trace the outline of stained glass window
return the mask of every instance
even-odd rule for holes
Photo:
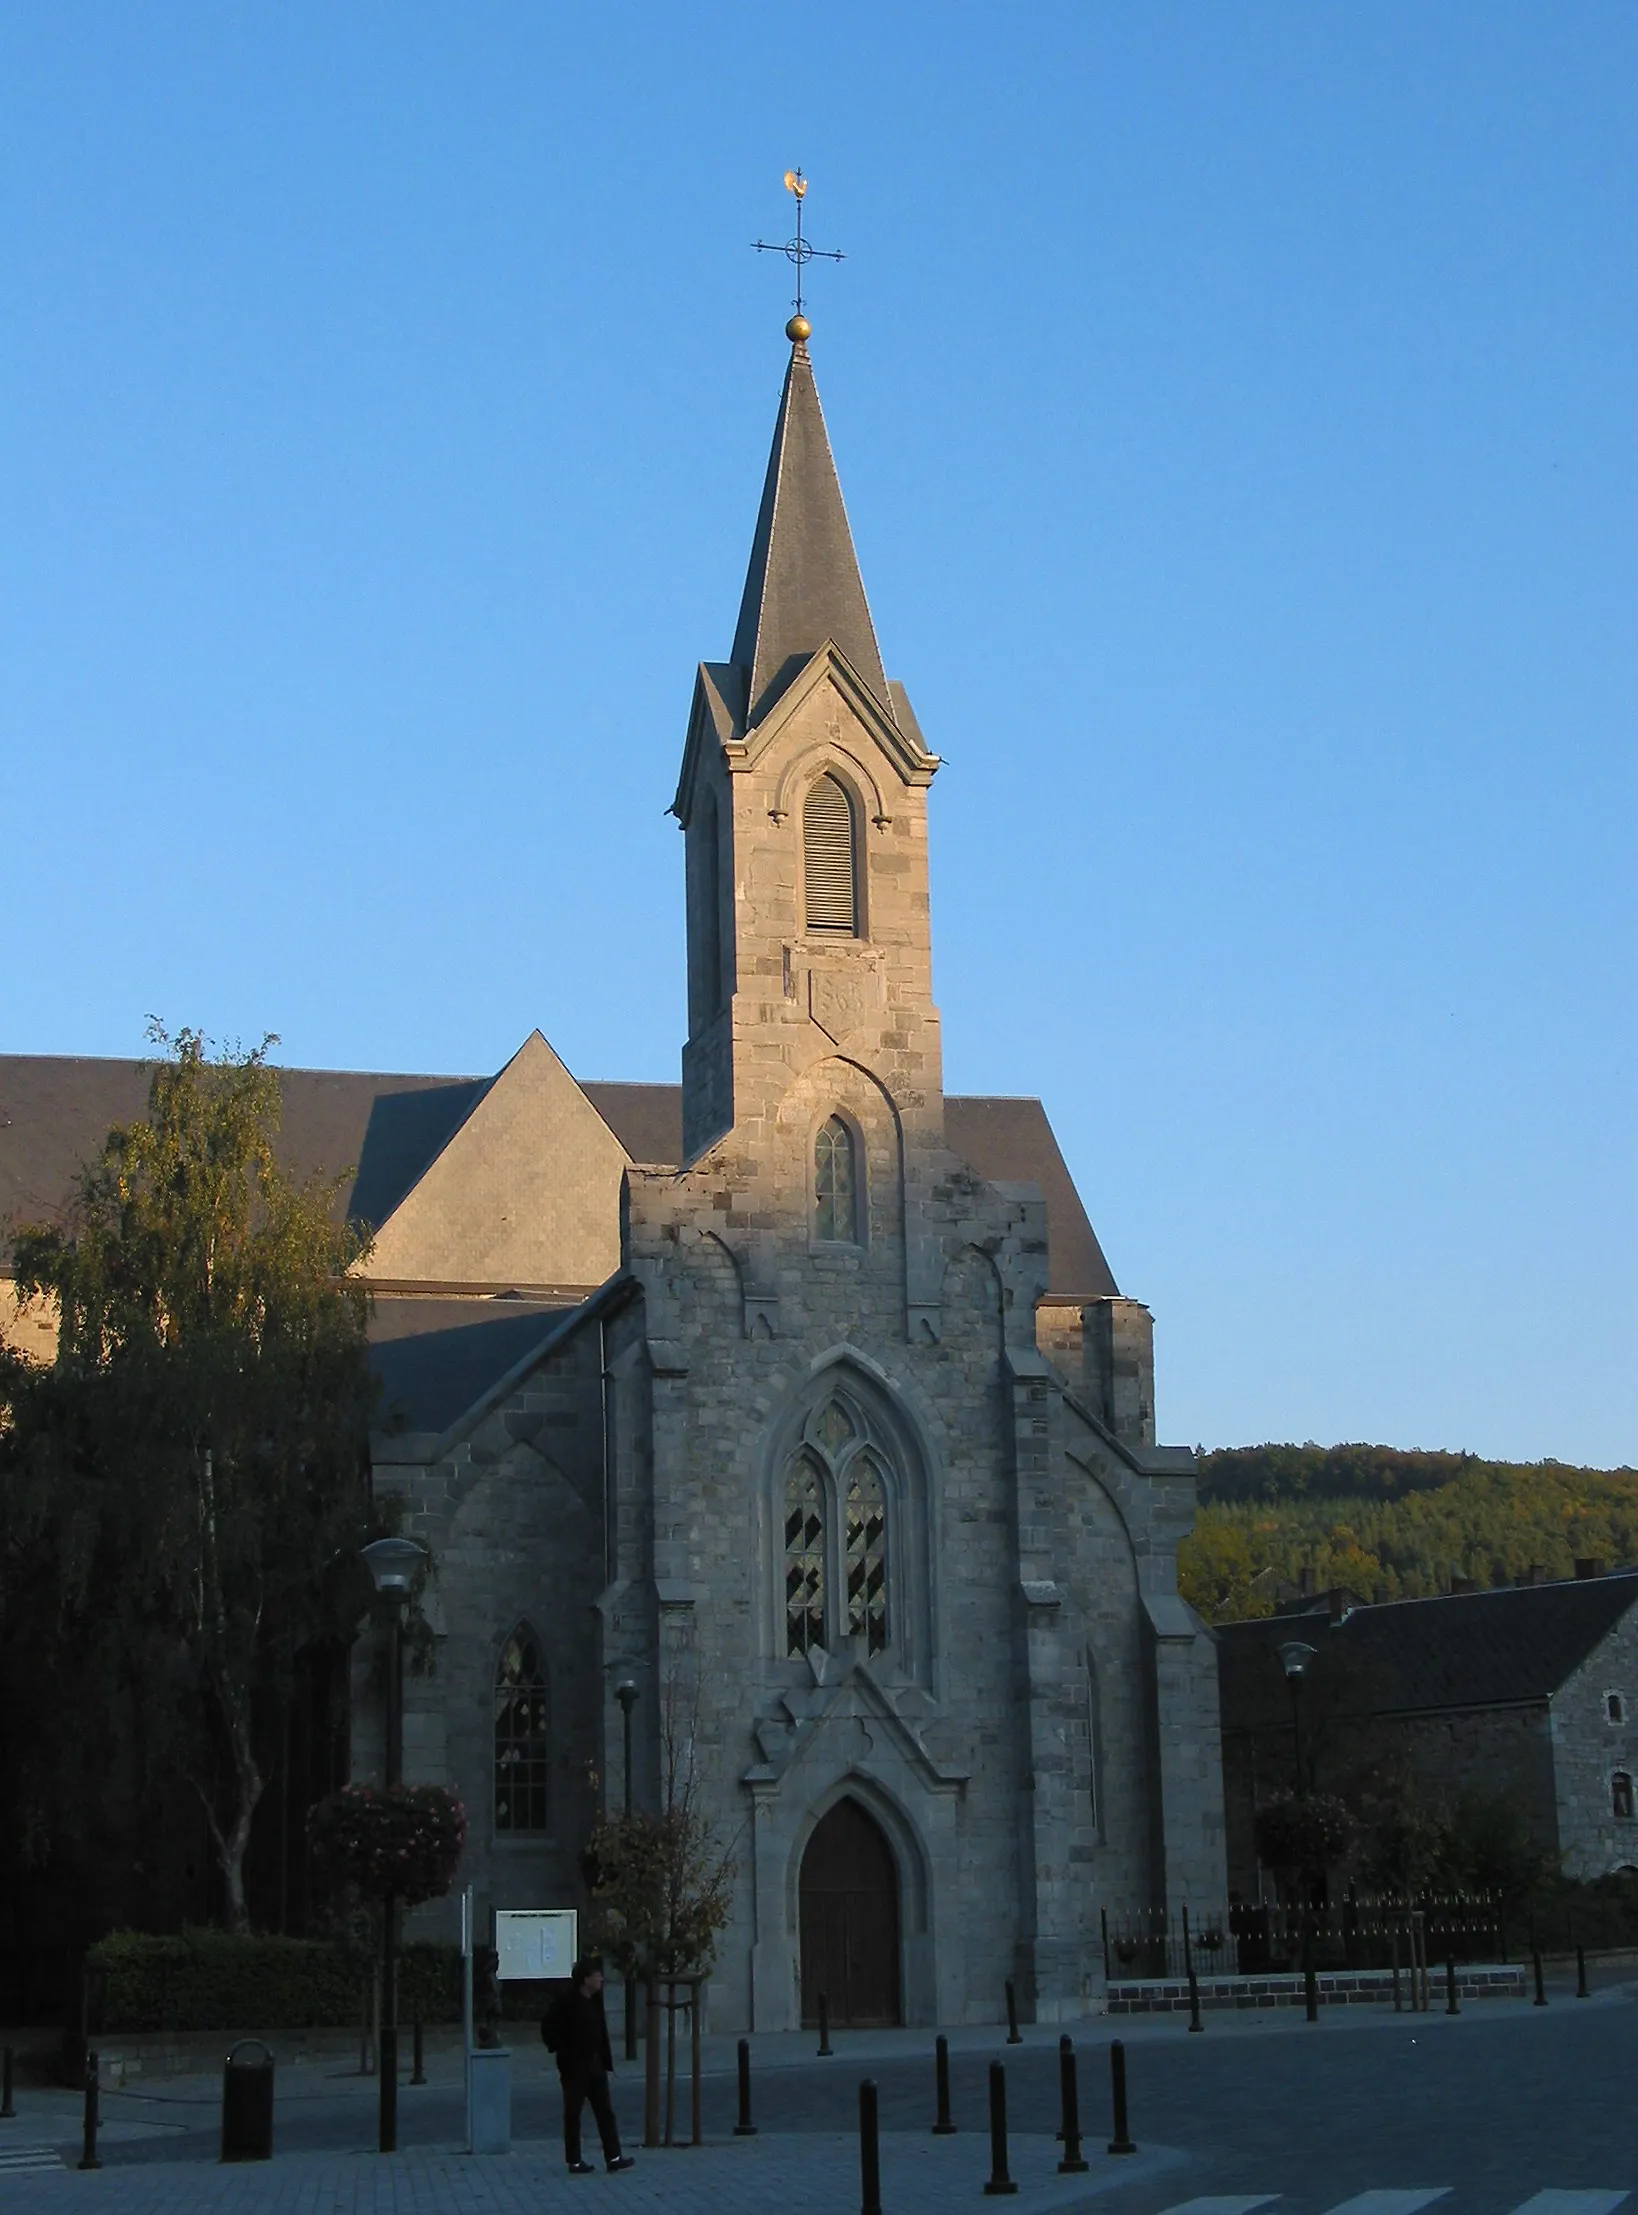
[[[882,1651],[888,1643],[887,1543],[884,1489],[880,1472],[866,1454],[856,1457],[849,1468],[846,1491],[845,1533],[848,1627],[854,1636],[863,1638],[868,1656]]]
[[[825,1536],[824,1495],[820,1471],[811,1459],[803,1455],[792,1467],[787,1479],[785,1528],[786,1650],[789,1656],[800,1656],[825,1643]]]
[[[534,1637],[520,1628],[505,1643],[496,1677],[494,1696],[494,1773],[495,1827],[497,1832],[541,1832],[547,1829],[548,1769],[547,1705],[545,1675]]]
[[[816,1234],[821,1240],[852,1241],[856,1238],[856,1169],[854,1136],[846,1123],[833,1115],[821,1128],[816,1138],[815,1165]]]

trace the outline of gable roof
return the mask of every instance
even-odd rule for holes
[[[496,1079],[279,1068],[283,1110],[280,1157],[305,1172],[354,1170],[346,1212],[375,1228],[387,1219],[490,1092]],[[135,1060],[0,1055],[0,1234],[7,1225],[56,1217],[68,1202],[77,1168],[94,1154],[111,1123],[138,1119],[146,1110],[149,1065]],[[1118,1290],[1040,1101],[1026,1098],[946,1096],[948,1145],[987,1181],[1035,1183],[1048,1204],[1050,1294],[1085,1299],[1111,1296]],[[681,1088],[677,1085],[587,1081],[579,1087],[634,1162],[673,1166],[681,1159]]]
[[[806,344],[797,341],[788,364],[730,662],[747,673],[748,720],[757,721],[792,670],[832,639],[890,717],[893,711]]]
[[[1638,1571],[1604,1577],[1357,1607],[1339,1620],[1312,1611],[1217,1627],[1223,1728],[1290,1728],[1289,1695],[1276,1647],[1297,1638],[1316,1648],[1302,1694],[1336,1715],[1375,1715],[1520,1704],[1545,1700],[1564,1684],[1638,1600]]]

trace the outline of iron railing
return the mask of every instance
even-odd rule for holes
[[[1414,1915],[1422,1918],[1420,1941],[1428,1960],[1505,1961],[1507,1933],[1499,1901],[1484,1895],[1418,1895],[1406,1898],[1366,1898],[1351,1894],[1340,1900],[1306,1907],[1294,1902],[1202,1904],[1103,1914],[1105,1972],[1111,1980],[1183,1978],[1192,1964],[1198,1977],[1296,1972],[1302,1965],[1305,1934],[1317,1969],[1388,1969],[1396,1957],[1408,1962]]]

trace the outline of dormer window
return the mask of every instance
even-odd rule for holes
[[[855,815],[851,798],[839,779],[827,772],[810,788],[803,810],[803,840],[805,920],[807,932],[858,936],[859,916]]]

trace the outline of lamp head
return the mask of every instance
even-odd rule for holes
[[[375,1541],[361,1549],[361,1557],[369,1570],[377,1595],[402,1600],[410,1594],[416,1574],[426,1565],[427,1551],[414,1541],[400,1537],[386,1537]]]
[[[1293,1640],[1282,1643],[1277,1649],[1285,1675],[1291,1681],[1301,1680],[1305,1673],[1308,1663],[1316,1656],[1317,1648],[1301,1641]]]
[[[615,1688],[615,1696],[625,1715],[629,1717],[639,1696],[638,1687],[634,1681],[627,1679],[619,1683]]]

